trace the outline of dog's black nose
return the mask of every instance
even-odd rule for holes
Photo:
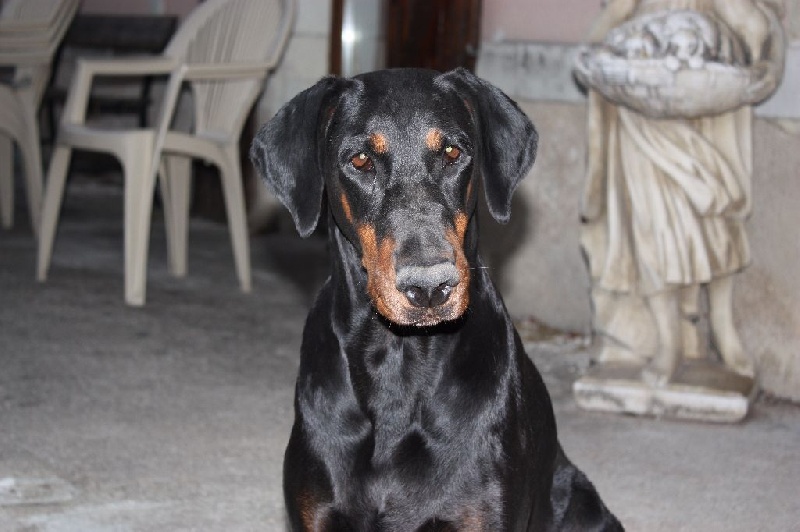
[[[408,300],[414,307],[434,307],[444,304],[448,299],[454,287],[459,283],[460,278],[457,268],[451,263],[447,262],[429,266],[407,266],[400,269],[397,273],[396,287]]]
[[[415,286],[411,286],[403,292],[411,304],[417,307],[433,307],[438,306],[446,302],[449,297],[452,287],[442,282],[441,284],[428,291],[421,287]]]

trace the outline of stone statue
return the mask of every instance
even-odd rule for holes
[[[591,46],[578,56],[575,77],[589,89],[588,141],[589,147],[588,173],[582,208],[582,242],[591,274],[595,328],[604,341],[598,363],[636,370],[635,378],[653,389],[673,383],[683,363],[712,358],[699,333],[701,293],[707,294],[709,344],[714,346],[724,366],[735,375],[754,380],[755,362],[743,347],[734,324],[732,304],[733,276],[751,261],[743,224],[751,205],[752,141],[752,105],[768,97],[777,87],[783,72],[784,43],[775,3],[762,0],[609,0],[590,35]]]

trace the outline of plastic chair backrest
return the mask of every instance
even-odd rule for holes
[[[207,0],[191,12],[183,22],[165,50],[165,55],[184,61],[188,64],[220,64],[266,62],[276,61],[280,54],[291,30],[294,8],[294,0]],[[263,80],[247,80],[230,81],[192,81],[195,110],[195,133],[227,137],[239,133],[253,103],[261,90]]]
[[[0,52],[5,52],[7,58],[19,57],[20,61],[15,70],[14,77],[15,83],[30,83],[35,102],[39,102],[44,92],[50,73],[50,63],[78,8],[79,0],[9,0],[4,2],[0,11]],[[17,57],[11,54],[22,54]]]
[[[40,23],[43,25],[49,25],[55,17],[61,4],[61,0],[10,0],[3,3],[0,13],[0,18],[4,21],[22,21],[34,23]]]

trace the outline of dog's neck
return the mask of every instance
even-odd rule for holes
[[[462,318],[430,328],[399,327],[379,316],[366,293],[367,278],[358,251],[331,219],[329,224],[332,266],[331,277],[325,290],[326,311],[331,313],[331,326],[338,343],[331,356],[342,356],[337,366],[372,430],[372,462],[375,467],[390,463],[404,440],[423,433],[429,441],[442,441],[444,447],[473,439],[469,424],[458,425],[462,430],[439,431],[440,424],[457,415],[473,419],[487,419],[494,415],[490,408],[499,393],[504,395],[513,381],[513,358],[520,352],[511,322],[500,299],[478,257],[476,247],[476,223],[473,217],[466,234],[465,249],[471,267],[470,306]]]
[[[339,342],[339,351],[346,359],[343,368],[362,411],[374,428],[374,461],[389,460],[396,448],[398,435],[407,435],[413,428],[426,426],[422,420],[431,416],[429,409],[436,403],[439,411],[447,411],[447,404],[452,401],[454,409],[468,403],[478,416],[482,408],[495,395],[510,360],[491,355],[495,343],[513,342],[513,333],[499,314],[492,314],[486,322],[496,333],[488,336],[483,329],[469,325],[469,311],[460,319],[429,328],[401,327],[391,323],[378,314],[372,305],[366,292],[367,277],[357,250],[331,219],[329,224],[332,264],[332,270],[327,289],[332,291],[332,326]],[[490,294],[495,294],[487,275],[479,265],[476,250],[469,258],[476,267],[469,290],[475,304],[483,306],[479,313],[486,317],[486,305],[503,305]],[[469,383],[456,392],[452,390],[444,395],[440,385],[444,383],[460,382]],[[453,433],[446,438],[468,438],[469,434]],[[468,344],[474,346],[470,351],[464,347]]]

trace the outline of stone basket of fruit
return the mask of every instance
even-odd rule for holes
[[[574,71],[577,79],[584,85],[594,89],[613,102],[654,118],[693,118],[723,113],[753,102],[755,88],[764,74],[761,68],[745,66],[746,56],[739,41],[727,27],[705,15],[690,11],[669,11],[635,18],[611,30],[602,44],[584,48],[577,56]]]

